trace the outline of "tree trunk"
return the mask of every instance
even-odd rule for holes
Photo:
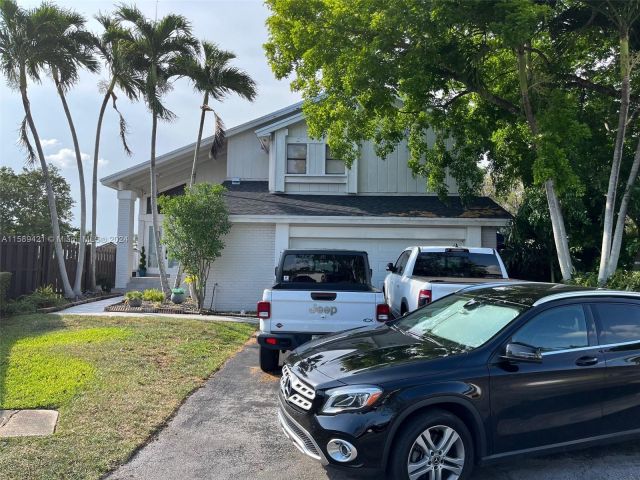
[[[66,269],[64,254],[62,247],[58,215],[54,192],[52,186],[48,168],[40,141],[30,109],[30,104],[27,96],[26,75],[24,71],[21,71],[20,90],[28,125],[33,137],[46,186],[48,202],[51,219],[55,254],[60,274],[65,298],[71,299],[75,297],[69,281]]]
[[[166,299],[170,297],[170,291],[165,268],[160,239],[160,231],[159,218],[157,204],[157,189],[156,166],[155,152],[157,128],[157,114],[152,111],[152,129],[151,152],[150,166],[151,186],[151,194],[150,192],[152,214],[153,236],[160,274],[161,287]]]
[[[620,36],[620,67],[622,80],[621,91],[621,99],[618,126],[606,199],[600,262],[598,277],[598,284],[603,285],[609,277],[608,267],[612,253],[612,234],[614,218],[614,213],[621,161],[623,153],[630,98],[630,60],[628,31],[623,31]],[[615,264],[617,265],[617,258]]]
[[[611,248],[611,254],[609,259],[609,263],[607,267],[607,279],[614,274],[617,268],[624,234],[625,222],[632,191],[634,185],[637,179],[640,168],[640,141],[639,139],[635,153],[633,162],[621,201]]]
[[[547,179],[544,184],[552,226],[554,241],[557,253],[562,276],[564,281],[571,279],[573,269],[570,254],[564,221],[559,200],[556,193],[553,179]],[[529,96],[529,82],[527,72],[527,63],[524,46],[521,46],[517,51],[519,82],[522,101],[526,119],[533,137],[533,148],[537,150],[537,144],[539,131]]]
[[[76,296],[78,297],[82,296],[82,279],[84,271],[85,250],[86,246],[85,242],[86,224],[86,198],[84,174],[81,153],[74,124],[66,99],[63,89],[59,81],[58,74],[54,70],[54,78],[59,97],[60,97],[66,117],[68,122],[72,137],[76,159],[79,178],[80,196],[80,226],[78,255],[75,279],[73,289]]]
[[[193,186],[196,182],[197,164],[198,157],[200,149],[203,132],[203,129],[207,110],[204,108],[208,103],[209,93],[205,92],[203,100],[202,108],[197,139],[193,158],[191,174],[189,185],[189,187]],[[179,288],[182,280],[182,267],[181,263],[178,267],[177,273],[174,284],[174,288]]]
[[[99,148],[102,123],[107,104],[115,84],[115,77],[111,82],[103,99],[100,110],[97,124],[94,148],[92,182],[92,211],[91,230],[92,234],[90,250],[90,266],[91,270],[90,279],[90,287],[91,291],[95,291],[97,286],[96,281],[96,257],[97,213],[97,196]]]

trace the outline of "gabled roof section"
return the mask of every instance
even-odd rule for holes
[[[264,125],[270,125],[292,117],[300,117],[297,121],[303,118],[301,115],[302,101],[228,129],[225,132],[227,138]],[[117,183],[132,175],[135,175],[143,172],[149,168],[149,160],[135,165],[102,178],[100,182],[104,185],[111,188],[117,188]],[[171,151],[156,158],[156,164],[158,167],[165,164],[169,164],[176,159],[193,151],[195,147],[195,141],[185,146]],[[214,136],[210,136],[203,139],[201,143],[201,148],[205,148],[211,144]]]
[[[254,131],[258,137],[264,137],[269,135],[273,132],[280,129],[288,126],[298,122],[304,119],[304,116],[302,112],[299,112],[269,124]]]

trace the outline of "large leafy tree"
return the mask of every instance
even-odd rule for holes
[[[144,84],[140,75],[134,69],[124,52],[125,42],[133,40],[128,30],[121,27],[120,23],[115,17],[100,13],[96,18],[103,28],[101,35],[97,38],[96,47],[106,67],[108,76],[101,84],[103,97],[98,116],[93,156],[91,230],[93,233],[90,244],[91,272],[91,289],[96,290],[96,248],[97,208],[98,168],[99,163],[100,143],[103,119],[109,101],[119,117],[120,137],[125,153],[131,156],[131,151],[126,141],[127,125],[123,116],[117,108],[117,99],[116,90],[122,91],[131,101],[138,101],[139,93],[143,88]]]
[[[590,102],[605,98],[611,105],[618,91],[601,79],[611,52],[606,42],[592,43],[593,30],[583,28],[569,43],[561,28],[552,29],[573,2],[539,2],[531,0],[400,0],[384,3],[373,0],[335,1],[267,0],[273,15],[267,20],[270,36],[265,48],[273,70],[279,78],[294,76],[291,87],[303,93],[310,133],[317,137],[326,136],[331,148],[349,164],[358,158],[358,146],[364,139],[374,139],[379,156],[386,156],[408,132],[413,172],[426,176],[428,187],[446,196],[445,174],[448,170],[458,183],[463,196],[477,192],[482,176],[477,163],[486,160],[499,188],[508,189],[515,182],[545,190],[558,262],[564,279],[570,278],[573,266],[560,198],[585,193],[580,176],[580,146],[593,134],[582,113]],[[428,142],[427,130],[435,132],[435,142]]]
[[[193,37],[190,24],[182,15],[168,15],[156,21],[148,20],[137,7],[129,6],[120,6],[115,13],[117,19],[130,25],[132,30],[132,38],[124,43],[123,48],[134,70],[140,73],[144,81],[143,97],[151,113],[152,123],[150,157],[150,190],[153,230],[153,239],[157,252],[161,252],[160,231],[157,202],[156,143],[158,120],[172,121],[176,116],[163,104],[163,95],[171,89],[171,78],[185,75],[183,63],[185,57],[195,57],[199,50],[199,42]],[[165,296],[169,297],[170,291],[164,262],[159,254],[159,265],[161,285]]]
[[[86,199],[84,169],[81,150],[75,126],[66,96],[69,91],[78,80],[81,68],[95,73],[99,68],[99,64],[94,54],[95,37],[85,29],[86,20],[83,16],[73,11],[46,4],[42,7],[50,10],[55,28],[55,33],[52,37],[53,43],[49,46],[55,52],[46,60],[64,111],[69,127],[74,148],[79,179],[80,207],[79,246],[75,279],[73,289],[76,296],[82,296],[82,279],[84,274],[86,215]]]
[[[49,237],[53,234],[47,196],[47,186],[43,171],[39,169],[27,169],[17,172],[8,167],[0,167],[0,234],[4,235],[39,236]],[[61,235],[65,237],[75,235],[76,230],[71,226],[73,201],[70,191],[70,186],[55,166],[49,166],[49,178],[55,197]]]
[[[47,164],[37,128],[32,113],[28,93],[28,80],[37,82],[41,80],[44,70],[57,53],[52,47],[57,41],[58,11],[46,4],[34,9],[27,10],[20,7],[12,0],[0,0],[0,69],[8,81],[10,87],[19,90],[25,114],[20,130],[20,136],[27,153],[27,163],[31,165],[39,161],[46,188],[55,252],[65,297],[72,299],[75,295],[68,278],[65,264],[57,205],[49,168]],[[31,145],[29,135],[31,135],[35,149]]]

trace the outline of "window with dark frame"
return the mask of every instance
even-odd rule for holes
[[[289,143],[287,146],[287,174],[307,174],[307,145],[302,143]]]
[[[174,196],[183,195],[185,192],[186,184],[182,184],[159,193],[158,197],[162,196],[166,196],[170,197]],[[146,200],[146,214],[152,214],[151,201],[151,197],[147,195]],[[162,213],[159,204],[158,206],[158,213]]]
[[[327,144],[325,147],[325,174],[345,174],[345,163],[340,159],[334,158],[331,153],[330,147]]]

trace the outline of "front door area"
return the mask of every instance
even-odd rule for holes
[[[147,271],[149,275],[157,275],[160,273],[158,261],[161,260],[165,262],[167,274],[174,277],[177,273],[178,263],[173,259],[169,258],[165,247],[161,244],[160,254],[156,251],[155,244],[153,240],[153,225],[145,223],[145,233],[144,244],[147,255]],[[162,227],[160,231],[162,237]]]

